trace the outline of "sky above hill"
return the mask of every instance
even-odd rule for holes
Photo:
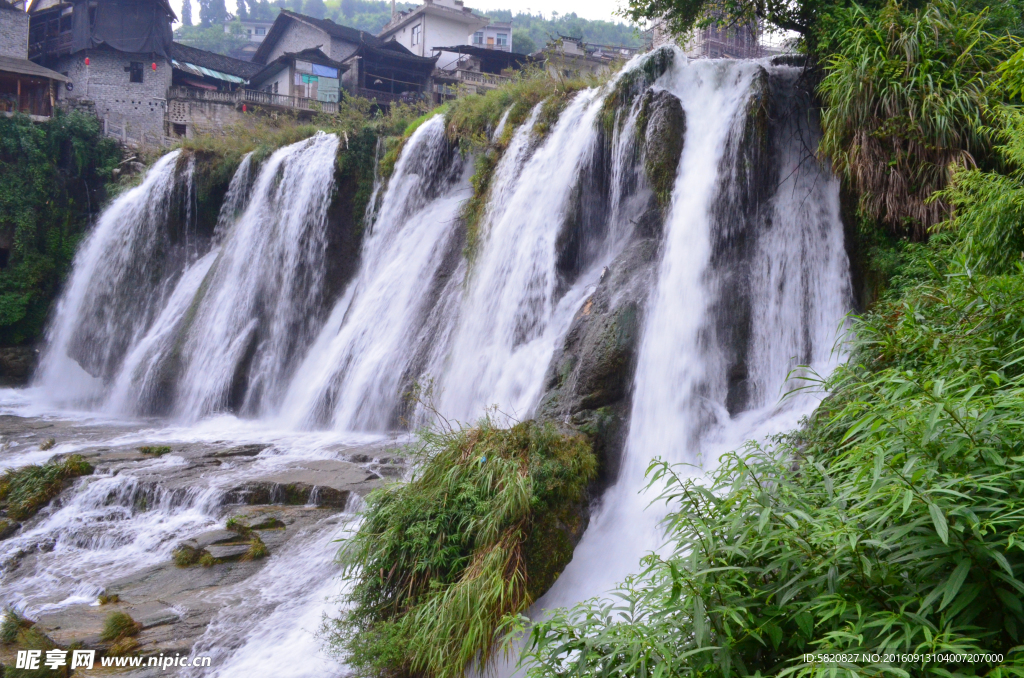
[[[591,20],[622,21],[615,13],[626,0],[466,0],[466,5],[476,10],[485,11],[499,9],[507,9],[513,12],[540,12],[549,19],[554,11],[560,14],[575,13],[582,18]],[[180,15],[182,0],[171,0],[171,4]],[[227,8],[233,12],[235,8],[235,0],[226,0]],[[193,15],[198,17],[198,4],[193,0]]]

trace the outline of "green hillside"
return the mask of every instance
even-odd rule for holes
[[[560,35],[579,37],[590,43],[639,47],[643,40],[635,26],[620,22],[584,19],[573,13],[563,15],[553,12],[546,18],[543,14],[513,13],[509,10],[493,10],[483,13],[497,21],[513,21],[513,51],[528,53],[543,47],[547,41]],[[278,0],[272,3],[267,0],[239,0],[239,16],[271,19],[283,8],[320,18],[327,18],[341,24],[376,34],[387,24],[391,14],[391,4],[383,0],[335,0],[329,3],[322,0]],[[198,0],[198,13],[183,13],[183,20],[194,16],[198,18],[197,25],[182,25],[175,33],[176,39],[199,48],[226,54],[246,43],[240,35],[226,34],[219,26],[227,17],[223,2],[218,3],[214,0]],[[413,9],[417,4],[398,2],[395,7],[400,10]],[[191,8],[196,11],[196,2]]]

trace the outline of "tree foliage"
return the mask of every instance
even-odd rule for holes
[[[113,170],[121,159],[121,152],[116,143],[103,137],[98,119],[79,113],[64,114],[59,111],[48,122],[34,124],[25,115],[0,119],[0,281],[0,345],[32,342],[40,337],[49,306],[70,263],[79,238],[93,216],[99,212]]]

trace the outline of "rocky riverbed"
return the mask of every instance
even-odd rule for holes
[[[249,661],[280,661],[264,653],[275,634],[299,634],[288,646],[307,653],[293,661],[322,665],[324,676],[341,672],[315,638],[323,616],[335,609],[343,585],[333,558],[337,543],[352,527],[362,496],[406,471],[399,442],[387,439],[344,440],[325,434],[275,434],[234,419],[209,428],[232,439],[215,439],[203,429],[177,429],[154,422],[117,423],[93,419],[34,416],[16,407],[0,415],[0,468],[19,468],[80,454],[93,468],[92,474],[65,482],[64,490],[34,517],[12,523],[0,543],[0,582],[5,604],[17,607],[57,647],[79,646],[105,654],[113,643],[101,639],[105,621],[113,611],[125,612],[141,626],[132,654],[212,656],[212,665],[203,675],[235,675]],[[18,646],[0,646],[0,662],[11,663]],[[274,626],[275,615],[287,616],[291,623]],[[128,675],[149,675],[154,669],[140,669]],[[173,669],[152,674],[174,675]]]

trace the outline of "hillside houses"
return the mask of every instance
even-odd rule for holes
[[[515,53],[511,40],[511,22],[495,23],[464,6],[461,0],[426,0],[414,10],[396,12],[379,35],[283,9],[271,24],[254,27],[251,39],[251,61],[234,58],[173,42],[172,25],[176,18],[168,0],[27,0],[20,8],[0,0],[0,8],[13,16],[0,33],[0,41],[21,46],[21,75],[4,75],[4,62],[0,63],[0,111],[17,109],[47,116],[54,105],[90,111],[102,120],[107,133],[133,145],[165,145],[177,138],[224,129],[254,112],[286,112],[301,118],[335,111],[346,96],[366,98],[381,108],[396,102],[435,104],[449,98],[483,92],[507,82],[515,70],[551,55]],[[577,45],[579,54],[561,54],[561,70],[600,72],[612,59]],[[7,26],[22,26],[22,37],[8,35]]]

